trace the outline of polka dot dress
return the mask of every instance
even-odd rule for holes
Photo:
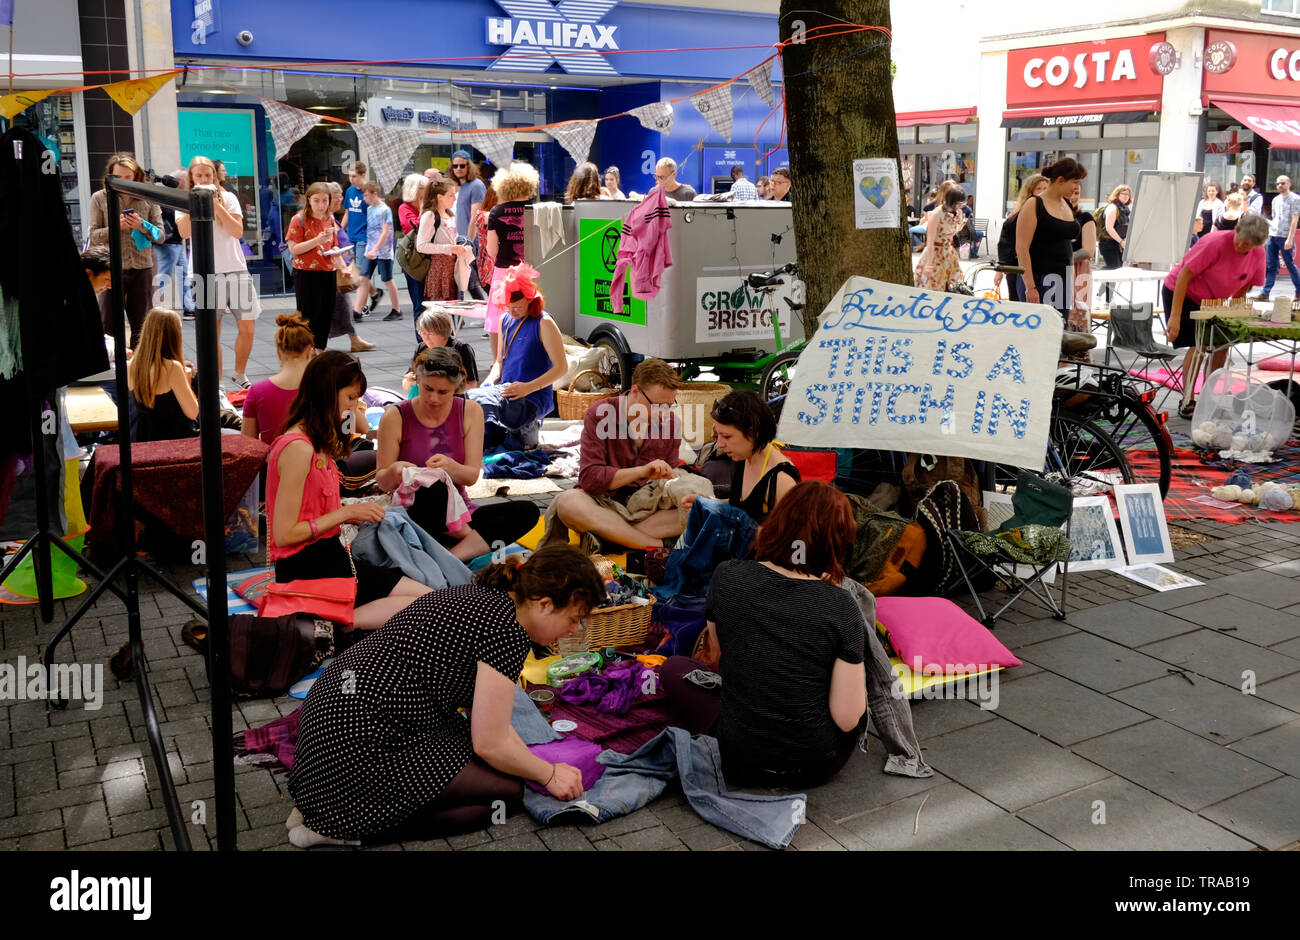
[[[530,647],[528,636],[516,619],[514,602],[507,593],[473,584],[431,592],[416,600],[379,630],[338,657],[313,686],[304,704],[289,790],[309,829],[338,839],[362,839],[397,826],[435,798],[469,763],[473,752],[469,722],[457,709],[472,706],[478,662],[482,661],[514,682],[520,673]]]

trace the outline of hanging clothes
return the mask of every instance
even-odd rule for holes
[[[640,299],[651,299],[658,295],[663,271],[673,264],[668,239],[668,232],[672,226],[666,195],[660,187],[655,187],[638,206],[633,209],[623,222],[618,254],[609,294],[612,309],[615,314],[622,314],[624,286],[629,267],[633,275],[632,295]]]

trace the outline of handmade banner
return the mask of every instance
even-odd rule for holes
[[[728,84],[691,96],[690,101],[724,141],[729,142],[732,138],[734,120],[731,84]]]
[[[775,98],[771,82],[775,58],[770,58],[744,75],[749,81],[751,86],[769,108],[775,107]]]
[[[368,124],[354,124],[350,124],[355,132],[367,158],[371,163],[377,181],[385,193],[392,190],[401,179],[402,171],[416,149],[425,138],[425,132],[420,129],[390,129]]]
[[[579,168],[587,161],[597,128],[598,121],[592,120],[563,122],[547,129],[547,133],[561,145]]]
[[[820,317],[820,327],[800,357],[782,413],[778,438],[790,444],[827,447],[852,447],[974,458],[1038,470],[1044,468],[1049,423],[1062,330],[1061,317],[1043,305],[1004,302],[892,284],[854,276],[843,285]]]
[[[672,105],[667,102],[651,102],[651,103],[630,109],[627,113],[635,117],[646,129],[666,134],[671,132],[674,121],[674,111]]]
[[[0,114],[4,119],[9,120],[36,103],[51,95],[58,93],[58,90],[30,90],[3,95],[0,99]]]
[[[319,118],[315,113],[290,106],[271,99],[261,98],[261,102],[271,126],[271,131],[276,150],[275,159],[280,161],[289,151],[294,143],[306,135],[309,130],[319,122]]]
[[[181,70],[175,70],[160,75],[112,83],[102,86],[104,92],[110,96],[123,110],[132,115],[136,114],[162,86],[171,82],[176,76],[181,74]]]
[[[501,169],[508,168],[513,158],[514,133],[506,131],[495,132],[456,132],[455,137],[457,145],[468,144],[485,154],[493,165]]]

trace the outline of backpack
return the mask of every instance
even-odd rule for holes
[[[866,585],[873,595],[882,596],[899,593],[907,582],[916,578],[924,561],[927,539],[925,530],[917,523],[895,513],[880,511],[865,498],[856,494],[846,494],[853,508],[858,534],[848,560],[846,575]]]
[[[1097,235],[1098,241],[1108,240],[1112,241],[1114,240],[1106,230],[1104,215],[1111,203],[1104,203],[1096,208],[1093,213],[1093,217],[1096,225]]]
[[[916,510],[923,498],[929,494],[937,483],[946,480],[955,481],[974,515],[975,525],[972,529],[983,532],[987,523],[982,501],[982,486],[978,472],[973,461],[961,457],[937,456],[930,458],[935,462],[927,469],[922,455],[910,454],[901,473],[904,493],[904,508]]]
[[[273,695],[285,692],[310,671],[317,656],[317,633],[316,618],[306,614],[289,614],[277,617],[262,617],[250,614],[237,614],[229,618],[230,667],[232,690],[242,695]]]
[[[418,231],[418,226],[407,233],[397,242],[395,250],[395,257],[403,271],[409,276],[422,282],[426,276],[431,262],[431,256],[420,252],[416,248],[416,242]]]

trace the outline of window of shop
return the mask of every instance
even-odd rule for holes
[[[1022,183],[1029,176],[1063,157],[1072,157],[1084,165],[1089,174],[1083,182],[1079,209],[1092,212],[1120,184],[1136,185],[1139,171],[1156,169],[1159,124],[1153,114],[1148,120],[1136,123],[1066,128],[1011,128],[1007,167],[1006,212],[1013,206]]]
[[[1268,166],[1268,176],[1257,180],[1261,190],[1271,189],[1277,172],[1288,172],[1272,168],[1286,163],[1285,159],[1275,162],[1269,151],[1269,144],[1250,128],[1246,127],[1226,113],[1216,108],[1211,108],[1207,113],[1204,153],[1204,170],[1207,180],[1219,184],[1225,191],[1247,174],[1256,175],[1258,166]],[[1290,165],[1294,166],[1299,156],[1294,151],[1276,150],[1274,154],[1283,155],[1292,154]]]
[[[13,125],[29,129],[53,153],[64,196],[65,207],[77,245],[82,245],[89,230],[83,230],[77,156],[73,97],[69,95],[56,95],[43,99],[15,116]]]
[[[930,191],[946,180],[955,180],[962,183],[968,194],[974,195],[977,151],[978,123],[971,122],[942,125],[924,125],[898,128],[904,184],[908,191],[909,212],[915,218],[928,201]]]

